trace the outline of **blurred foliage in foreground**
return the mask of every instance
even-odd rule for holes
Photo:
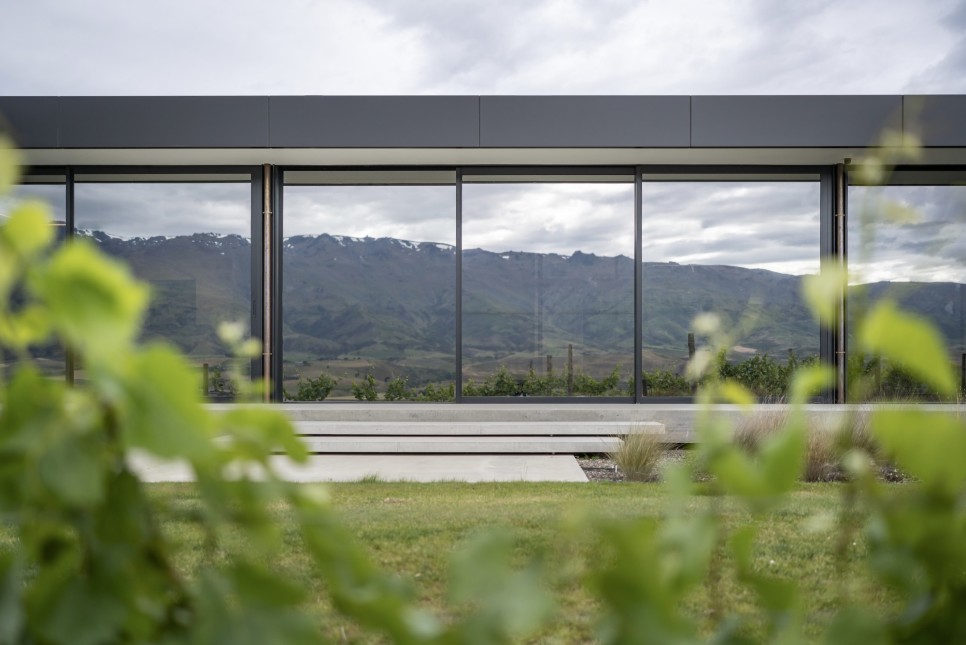
[[[271,567],[283,542],[269,510],[280,504],[293,510],[299,532],[337,610],[397,643],[503,643],[521,639],[552,617],[553,597],[543,582],[539,560],[512,567],[513,537],[498,533],[481,537],[453,557],[449,600],[468,609],[448,623],[417,606],[411,583],[377,569],[327,504],[324,488],[285,482],[273,470],[268,456],[277,451],[303,461],[306,452],[281,412],[250,407],[213,415],[200,404],[195,371],[169,346],[136,342],[149,294],[122,266],[103,257],[82,239],[52,250],[53,231],[41,205],[24,202],[0,226],[0,343],[22,359],[14,373],[4,375],[0,406],[0,518],[16,538],[0,552],[0,642],[86,644],[116,642],[317,643],[322,637],[305,612],[306,591]],[[712,400],[750,405],[755,396],[737,381],[713,377],[716,352],[704,349],[694,356],[688,378],[705,383],[697,395],[705,406],[696,458],[667,472],[666,485],[676,501],[661,520],[615,520],[587,527],[599,536],[601,557],[583,580],[599,599],[598,634],[602,643],[747,642],[748,627],[717,602],[703,630],[681,610],[683,597],[700,585],[716,600],[723,567],[731,567],[756,598],[769,641],[792,643],[802,640],[803,616],[795,581],[771,576],[755,566],[756,524],[728,528],[720,514],[722,496],[730,496],[758,515],[770,510],[795,486],[802,469],[807,427],[801,404],[830,385],[830,370],[818,364],[797,369],[789,389],[790,412],[783,431],[767,437],[752,456],[735,445],[729,423],[713,414]],[[837,513],[812,518],[810,526],[833,536],[831,558],[845,558],[848,545],[864,532],[870,570],[899,600],[895,614],[883,616],[852,600],[848,579],[835,579],[840,599],[825,635],[826,642],[966,642],[966,426],[957,416],[929,414],[913,407],[875,410],[870,423],[879,446],[918,482],[898,488],[876,480],[868,453],[844,431],[842,502]],[[881,301],[857,330],[862,350],[896,364],[943,396],[955,396],[956,385],[937,334],[927,325]],[[160,529],[160,512],[129,464],[141,455],[183,461],[195,476],[203,505],[190,519],[205,537],[206,563],[188,574],[172,566],[177,547]],[[87,382],[74,388],[41,377],[29,360],[29,347],[55,341],[64,343],[87,369]],[[807,295],[817,316],[825,321],[846,276],[831,266],[807,284]],[[734,343],[710,315],[695,322],[721,348]],[[243,359],[256,351],[236,327],[226,326],[223,336]],[[17,180],[10,160],[0,163],[0,192]],[[697,470],[712,478],[698,490],[692,480]]]

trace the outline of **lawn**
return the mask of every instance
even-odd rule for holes
[[[671,502],[661,485],[597,483],[584,484],[522,483],[497,484],[361,482],[329,485],[333,504],[378,565],[411,580],[423,604],[446,616],[446,584],[449,556],[478,531],[496,527],[507,527],[516,538],[516,553],[521,562],[534,554],[545,560],[549,584],[559,599],[556,617],[532,642],[580,643],[593,641],[596,602],[580,582],[582,575],[602,557],[588,528],[609,518],[661,517]],[[761,569],[798,581],[807,615],[806,632],[815,637],[829,621],[843,591],[862,604],[887,610],[891,602],[888,594],[869,579],[860,561],[864,547],[860,539],[850,544],[847,571],[838,571],[832,554],[836,533],[815,529],[815,519],[839,508],[840,484],[811,484],[798,487],[778,510],[761,519],[756,565]],[[285,556],[274,564],[311,589],[312,608],[324,632],[336,642],[381,642],[330,610],[322,583],[315,577],[287,510],[279,507],[275,511],[286,541]],[[178,565],[188,576],[200,560],[220,556],[204,549],[202,536],[187,519],[198,501],[190,484],[158,484],[151,491],[173,515],[165,521],[166,530],[181,546]],[[752,594],[737,583],[727,562],[719,594],[724,610],[756,620]],[[711,606],[706,589],[691,595],[685,609],[704,631],[709,630]],[[754,520],[736,504],[724,499],[720,508],[731,528]],[[710,497],[695,496],[689,502],[694,508],[710,503]]]

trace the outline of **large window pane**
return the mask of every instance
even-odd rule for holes
[[[174,344],[200,367],[207,364],[209,371],[209,395],[230,396],[230,386],[224,379],[229,363],[228,349],[218,338],[217,330],[220,322],[240,321],[249,329],[251,312],[251,188],[249,183],[189,183],[183,182],[141,183],[76,183],[75,188],[75,227],[77,237],[91,240],[104,252],[127,263],[137,277],[148,282],[152,290],[152,302],[145,322],[144,337],[162,339]]]
[[[795,361],[814,360],[819,351],[819,328],[801,298],[801,276],[817,272],[819,265],[819,182],[725,181],[665,181],[659,176],[645,177],[643,188],[643,356],[645,396],[689,395],[691,387],[684,378],[694,318],[704,312],[718,314],[725,329],[738,332],[733,345],[727,350],[727,370],[765,399],[783,396],[783,374],[792,355]],[[697,347],[708,340],[697,336],[693,341]]]
[[[634,343],[634,190],[632,177],[613,183],[594,182],[588,178],[529,183],[487,182],[481,177],[481,183],[464,183],[462,218],[463,242],[462,329],[464,394],[471,396],[541,395],[546,396],[627,396],[632,394]]]
[[[869,399],[934,399],[937,395],[900,368],[873,356],[863,356],[856,347],[854,335],[860,320],[870,307],[883,298],[895,300],[903,308],[931,322],[943,336],[952,366],[959,374],[966,354],[966,197],[966,186],[895,185],[878,188],[852,187],[849,192],[849,260],[851,283],[849,297],[850,371],[855,387],[849,388],[853,396]]]
[[[47,206],[55,231],[57,244],[62,243],[65,237],[65,187],[63,177],[36,177],[26,176],[23,184],[16,186],[11,195],[0,198],[0,219],[5,219],[18,203],[28,200],[36,200],[42,202]],[[47,377],[61,379],[65,378],[66,370],[66,361],[64,347],[59,343],[49,343],[42,346],[31,348],[26,359],[30,361]],[[2,354],[2,367],[4,374],[9,376],[16,368],[23,358],[3,349]],[[23,293],[15,292],[11,298],[11,305],[15,308],[23,304]]]
[[[288,399],[453,400],[455,376],[455,173],[372,173],[316,173],[287,173],[286,182],[305,182],[284,187],[282,322],[283,362],[283,386]],[[447,185],[422,185],[418,182],[447,180]]]

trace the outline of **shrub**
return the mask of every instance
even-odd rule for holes
[[[407,379],[402,377],[397,377],[392,379],[388,382],[386,391],[383,398],[388,401],[401,401],[413,398],[412,392],[407,388]]]
[[[686,396],[692,394],[692,384],[684,377],[667,370],[656,370],[649,372],[645,372],[643,376],[643,387],[644,391],[647,396]]]
[[[437,386],[431,383],[424,388],[416,395],[414,400],[418,401],[435,402],[453,401],[455,398],[455,384],[451,382],[445,386]]]
[[[371,372],[367,372],[364,380],[360,383],[353,381],[351,385],[351,390],[355,399],[367,401],[374,401],[378,399],[378,394],[376,390],[376,382],[375,378]]]
[[[632,481],[656,481],[659,477],[659,468],[661,457],[664,453],[665,448],[664,444],[656,434],[642,432],[633,432],[621,437],[619,446],[610,456],[624,474],[625,478]]]
[[[619,388],[621,379],[620,366],[618,364],[608,376],[599,381],[593,377],[578,371],[574,376],[574,384],[573,388],[574,394],[597,396],[610,395],[617,392]]]
[[[294,401],[321,401],[327,398],[327,397],[338,382],[339,381],[323,373],[314,379],[312,378],[303,379],[300,375],[297,384],[297,390],[294,395],[284,392],[285,398]]]
[[[552,373],[544,375],[537,374],[532,365],[523,379],[516,380],[505,366],[501,366],[496,374],[486,377],[482,383],[476,384],[469,380],[463,384],[463,396],[562,396],[567,394],[567,377]],[[578,371],[574,374],[573,395],[598,396],[607,396],[620,393],[620,366],[616,366],[608,376],[600,380]]]

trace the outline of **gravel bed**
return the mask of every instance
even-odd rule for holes
[[[604,456],[585,456],[576,458],[589,481],[607,481],[618,482],[625,481],[624,474],[611,458]],[[664,452],[661,458],[661,468],[670,463],[683,460],[686,454],[686,450],[680,449],[672,449]]]
[[[600,481],[621,482],[626,480],[624,474],[612,459],[606,456],[598,456],[578,456],[577,460],[589,481]],[[880,464],[879,469],[879,477],[884,481],[894,483],[902,483],[911,479],[892,464]],[[661,470],[668,464],[686,459],[687,449],[672,449],[664,452],[661,458]],[[844,473],[833,468],[827,476],[820,480],[829,482],[845,481]],[[707,479],[707,475],[698,479],[702,481]]]

